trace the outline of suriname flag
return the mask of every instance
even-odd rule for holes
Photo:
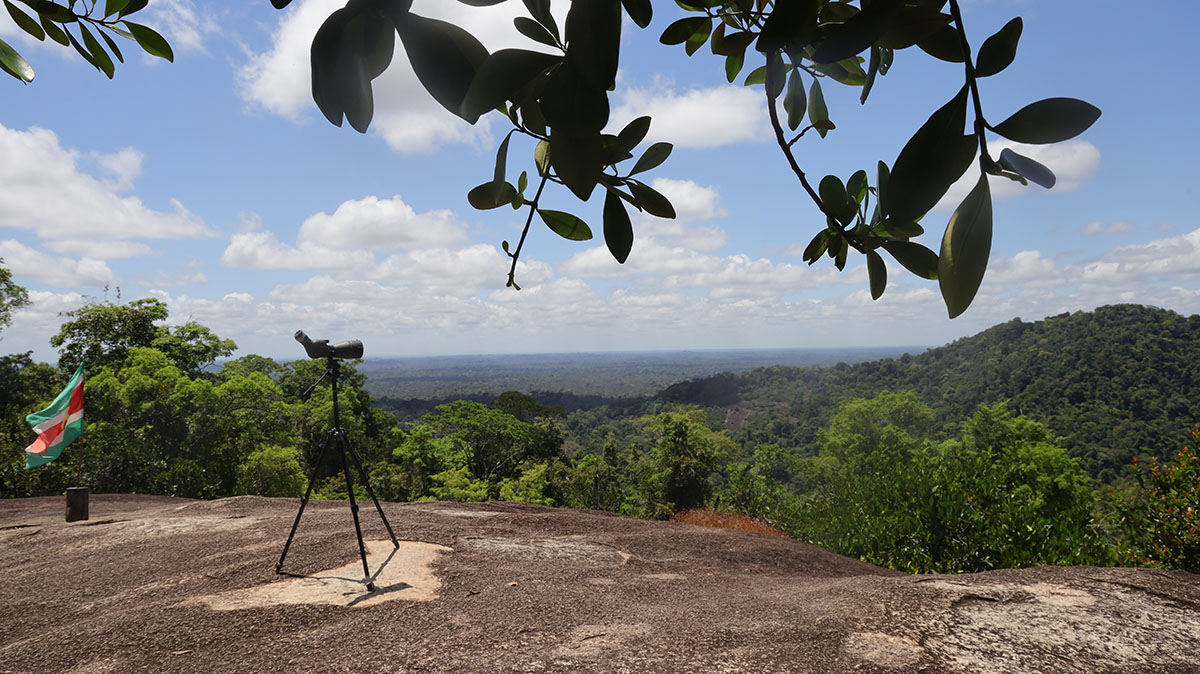
[[[65,447],[79,436],[83,429],[83,393],[84,387],[82,363],[69,381],[66,387],[46,409],[27,415],[26,420],[39,436],[26,450],[26,469],[46,464],[57,458]]]

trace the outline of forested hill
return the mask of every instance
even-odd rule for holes
[[[913,389],[935,410],[948,433],[980,404],[1008,400],[1012,410],[1046,424],[1093,475],[1106,482],[1122,472],[1134,454],[1170,457],[1180,447],[1185,429],[1200,421],[1200,314],[1186,317],[1171,311],[1136,305],[1113,305],[1029,323],[1016,319],[919,355],[823,368],[768,367],[737,374],[726,374],[674,384],[659,395],[667,401],[726,407],[726,423],[741,440],[813,448],[817,429],[824,426],[841,400],[872,395],[881,390]]]

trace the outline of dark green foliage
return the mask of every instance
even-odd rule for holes
[[[1115,305],[1028,323],[1017,319],[920,355],[824,368],[772,367],[685,382],[668,388],[661,396],[674,402],[732,406],[747,410],[729,430],[745,446],[775,442],[810,454],[820,428],[828,422],[839,402],[853,397],[870,396],[884,389],[912,389],[934,410],[937,433],[950,434],[981,405],[1009,401],[1010,410],[1044,424],[1091,475],[1107,483],[1123,473],[1133,455],[1146,453],[1164,458],[1183,441],[1182,430],[1195,423],[1200,405],[1200,314],[1187,317],[1165,310],[1133,305]]]
[[[1105,544],[1090,527],[1090,483],[1076,461],[1052,443],[1047,430],[1025,419],[1013,417],[1003,405],[980,408],[965,426],[962,439],[933,444],[922,438],[934,416],[911,392],[883,393],[871,400],[857,399],[843,404],[821,437],[821,455],[808,466],[813,484],[796,519],[788,523],[792,532],[832,551],[909,572],[962,572],[1050,564],[1092,564],[1105,562]]]

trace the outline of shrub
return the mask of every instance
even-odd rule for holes
[[[298,450],[294,447],[285,447],[277,445],[266,445],[251,452],[238,467],[237,473],[236,494],[255,494],[265,496],[300,496],[305,488],[305,477],[303,468],[300,463]]]

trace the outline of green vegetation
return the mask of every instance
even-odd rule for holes
[[[1021,143],[1048,144],[1068,140],[1089,129],[1101,111],[1082,100],[1055,97],[1033,102],[1002,121],[986,119],[978,79],[998,75],[1014,61],[1024,23],[1017,16],[972,50],[957,0],[862,0],[856,5],[849,0],[712,0],[679,2],[686,15],[666,26],[658,40],[665,45],[681,45],[690,57],[707,44],[720,59],[715,67],[729,81],[762,88],[773,138],[799,186],[824,221],[802,256],[812,265],[827,255],[841,271],[851,250],[865,257],[872,297],[878,299],[888,284],[884,253],[920,279],[937,280],[950,317],[960,315],[972,302],[987,267],[992,237],[991,177],[1052,188],[1056,177],[1047,167],[1008,148],[993,159],[988,146],[993,135]],[[492,53],[466,28],[413,13],[411,0],[353,0],[328,16],[311,41],[312,95],[329,122],[365,133],[374,115],[373,81],[390,67],[398,36],[418,81],[450,113],[471,124],[494,110],[510,129],[499,144],[493,174],[466,194],[474,209],[526,208],[524,229],[516,243],[501,242],[511,261],[507,285],[518,290],[516,267],[536,215],[553,232],[573,242],[593,239],[592,227],[575,215],[550,208],[559,186],[583,202],[599,191],[604,197],[602,235],[613,258],[624,264],[635,242],[629,207],[660,218],[675,218],[675,206],[646,182],[646,174],[667,161],[674,146],[660,141],[639,150],[653,123],[649,115],[633,120],[620,130],[609,129],[610,95],[619,85],[622,30],[649,28],[654,12],[651,0],[571,0],[561,31],[547,0],[523,0],[528,15],[515,18],[513,24],[535,50],[507,48]],[[921,108],[936,108],[889,165],[880,159],[844,178],[832,174],[812,182],[799,164],[799,142],[819,142],[836,129],[824,91],[835,83],[852,88],[855,101],[864,105],[875,83],[890,72],[896,52],[905,50],[963,66],[963,87],[948,101],[917,102]],[[977,159],[982,175],[949,220],[938,254],[911,239],[925,233],[920,221]],[[527,157],[529,169],[509,177],[510,146]],[[459,0],[473,6],[495,5],[506,0]],[[292,0],[271,0],[276,9],[286,7]]]
[[[1063,419],[1066,405],[1085,423],[1091,415],[1125,414],[1124,438],[1151,437],[1156,425],[1195,426],[1190,390],[1130,391],[1143,405],[1129,410],[1105,381],[1148,359],[1188,383],[1195,374],[1194,320],[1154,309],[1123,306],[1031,323],[1009,323],[920,356],[828,368],[769,368],[684,382],[651,397],[570,409],[512,390],[488,399],[443,402],[422,416],[402,423],[375,404],[353,362],[341,368],[342,421],[381,498],[388,500],[519,501],[755,530],[780,531],[845,555],[911,572],[959,572],[1047,564],[1134,564],[1198,570],[1200,546],[1196,511],[1200,505],[1200,427],[1171,437],[1169,447],[1109,447],[1103,454],[1075,447],[1046,421]],[[63,363],[90,362],[85,392],[86,431],[61,460],[27,472],[18,450],[0,460],[0,493],[6,496],[55,494],[76,481],[98,492],[146,492],[205,498],[241,494],[298,496],[332,423],[332,397],[326,386],[304,401],[300,395],[325,369],[323,361],[276,362],[253,354],[211,368],[200,365],[235,347],[200,325],[165,329],[166,306],[155,300],[125,304],[89,303],[69,316],[57,338]],[[27,445],[31,435],[19,420],[57,394],[67,371],[35,362],[26,354],[0,358],[1,431],[11,448]],[[1090,470],[1089,459],[1138,454],[1146,457],[1105,484]],[[316,489],[318,498],[346,498],[346,486],[334,457],[326,457]],[[1095,380],[1068,376],[1089,367],[1109,374]],[[1166,373],[1128,375],[1169,384]],[[1014,395],[1002,395],[1012,381],[1026,382]],[[1059,349],[1060,359],[1041,357],[1038,349]],[[1034,377],[1021,370],[1030,362],[1040,368]],[[798,408],[816,417],[798,423]],[[1072,396],[1080,385],[1095,395]],[[1165,403],[1174,394],[1186,407]],[[910,388],[881,386],[897,380]]]

